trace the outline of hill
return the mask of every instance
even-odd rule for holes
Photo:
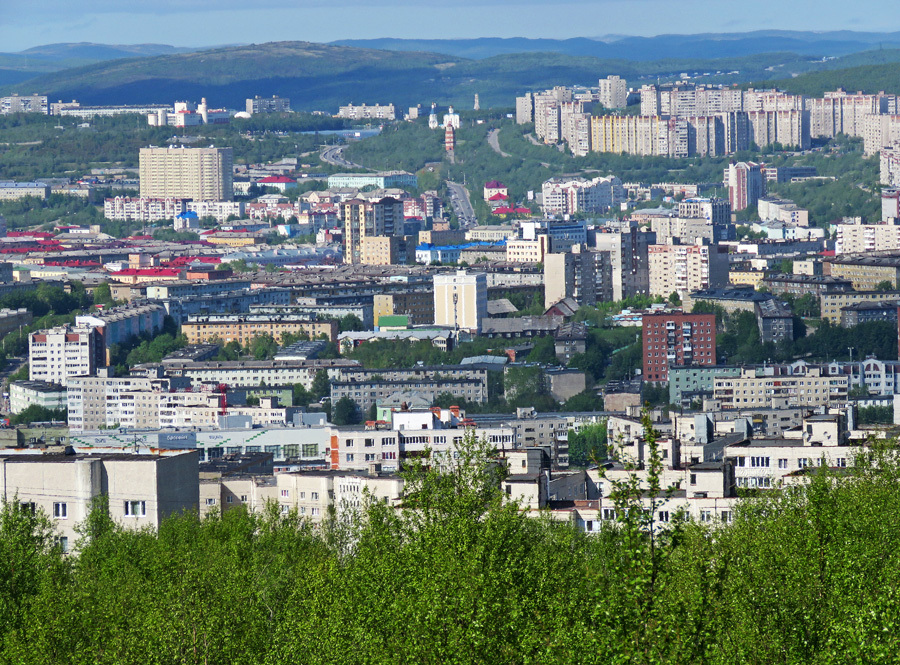
[[[867,93],[886,92],[900,94],[900,68],[895,64],[898,60],[891,60],[884,64],[866,65],[828,71],[811,72],[790,79],[767,81],[765,85],[774,85],[792,93],[813,96],[821,96],[825,91],[834,90],[839,87],[854,91],[862,91]],[[900,57],[900,51],[884,51],[885,57]]]
[[[643,62],[676,58],[689,59],[709,59],[732,58],[776,52],[788,52],[806,56],[835,57],[871,49],[877,46],[900,46],[900,33],[873,33],[846,31],[821,32],[801,31],[765,30],[742,33],[708,33],[688,35],[667,34],[652,37],[620,36],[566,39],[486,38],[449,40],[437,39],[422,40],[385,38],[362,40],[343,40],[332,42],[338,45],[401,51],[428,51],[466,58],[479,59],[505,54],[532,52],[550,52],[607,59],[620,59]]]

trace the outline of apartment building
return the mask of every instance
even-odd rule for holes
[[[598,97],[599,101],[607,109],[621,108],[627,107],[628,89],[626,80],[614,75],[610,75],[603,79],[598,80],[599,93]]]
[[[781,404],[812,407],[826,406],[832,402],[846,399],[849,382],[848,376],[829,373],[831,368],[804,366],[795,374],[790,366],[743,368],[739,377],[714,377],[713,399],[719,400],[723,408],[767,408]]]
[[[430,325],[435,324],[435,303],[434,292],[429,291],[409,291],[384,294],[377,294],[373,296],[373,308],[374,324],[377,328],[381,316],[407,316],[409,324],[413,326]]]
[[[550,236],[542,234],[533,240],[515,239],[508,240],[506,244],[506,260],[510,262],[525,263],[542,263],[546,255],[550,250]]]
[[[601,213],[624,200],[626,196],[620,180],[615,175],[590,179],[580,178],[552,178],[542,184],[542,209],[545,215],[570,215],[578,213]]]
[[[676,291],[682,298],[691,292],[726,285],[728,281],[729,260],[726,247],[718,245],[649,245],[648,253],[649,294],[667,297]]]
[[[895,288],[900,287],[900,257],[892,256],[871,256],[860,255],[856,256],[841,256],[830,260],[831,276],[846,279],[851,282],[853,289],[860,291],[872,291],[883,282],[888,282]]]
[[[566,298],[572,298],[579,306],[612,300],[614,292],[611,256],[609,252],[588,250],[586,247],[575,245],[570,252],[546,254],[544,262],[544,301],[546,309]]]
[[[470,273],[461,269],[453,274],[434,275],[434,325],[470,331],[476,333],[480,331],[482,322],[487,316],[487,282],[485,273]]]
[[[396,114],[394,104],[389,104],[385,105],[377,104],[371,106],[364,104],[355,107],[352,103],[347,105],[339,107],[337,117],[355,120],[396,120]]]
[[[716,332],[715,315],[699,314],[661,313],[644,315],[642,323],[643,355],[643,376],[645,381],[654,382],[667,382],[669,375],[669,367],[691,365],[716,366]]]
[[[872,303],[893,300],[900,300],[900,290],[878,291],[873,290],[863,291],[849,290],[845,291],[825,292],[820,295],[820,305],[822,318],[834,325],[841,325],[843,308],[863,303]]]
[[[345,263],[356,264],[362,263],[362,245],[365,238],[384,236],[402,236],[404,218],[402,201],[391,197],[385,197],[379,200],[350,199],[342,204],[344,228]]]
[[[610,259],[610,269],[612,280],[612,300],[620,300],[637,295],[645,295],[649,293],[649,246],[655,244],[657,240],[655,232],[643,230],[636,222],[629,222],[617,231],[601,228],[595,233],[594,246],[599,252],[608,254]]]
[[[900,187],[900,143],[887,144],[880,149],[880,184],[891,187]]]
[[[736,212],[751,207],[755,207],[759,198],[765,195],[766,189],[766,182],[759,164],[748,162],[731,163],[725,170],[724,177],[724,182],[729,191],[731,210]]]
[[[900,250],[900,225],[879,223],[880,224],[863,224],[859,217],[855,223],[843,223],[835,225],[836,233],[835,251],[836,255],[849,254],[864,254],[879,251]]]
[[[4,115],[15,113],[38,113],[48,115],[48,98],[44,95],[26,95],[24,96],[15,94],[13,95],[0,97],[0,114]]]
[[[731,221],[731,207],[729,201],[714,197],[710,198],[706,197],[691,197],[683,200],[678,203],[678,217],[683,218],[697,218],[706,220],[710,224],[729,224]]]
[[[808,210],[800,208],[795,205],[793,201],[771,197],[760,197],[757,202],[757,212],[761,220],[768,221],[780,221],[788,224],[806,227],[809,226]],[[768,181],[768,170],[766,174]]]
[[[398,236],[367,236],[360,239],[359,263],[366,265],[394,265],[407,263],[407,244],[405,238]]]
[[[75,322],[76,326],[88,326],[96,328],[102,337],[104,345],[108,349],[114,344],[122,344],[143,333],[153,335],[162,331],[166,311],[162,304],[142,302],[129,304],[101,311],[94,314],[76,316]]]
[[[156,429],[160,427],[160,407],[162,395],[179,386],[184,387],[185,383],[176,379],[141,377],[113,377],[102,369],[97,376],[81,376],[70,379],[67,387],[68,421],[71,432],[78,432],[120,427],[128,429]],[[199,398],[200,393],[190,393]]]
[[[874,155],[884,148],[900,141],[900,115],[896,111],[892,114],[869,115],[865,116],[864,132],[864,153],[868,156]]]
[[[149,147],[140,149],[140,197],[145,198],[161,198],[190,199],[196,201],[212,200],[216,201],[231,200],[233,196],[233,150],[229,148],[193,148],[172,146],[163,148]]]
[[[220,340],[226,343],[236,341],[243,345],[248,344],[255,337],[267,334],[278,342],[284,333],[308,335],[312,340],[324,335],[329,341],[337,341],[338,325],[337,320],[318,321],[306,316],[284,314],[280,315],[246,314],[231,315],[227,314],[212,314],[204,316],[191,316],[182,325],[182,332],[191,344],[207,342],[213,340]]]
[[[262,113],[291,113],[290,98],[274,95],[270,98],[260,98],[258,95],[253,98],[247,98],[245,106],[246,112],[252,115]]]
[[[20,199],[26,197],[35,197],[45,199],[50,195],[50,186],[41,182],[18,182],[2,181],[0,184],[0,201],[7,201]]]
[[[476,403],[486,403],[488,399],[487,388],[484,382],[477,379],[447,379],[439,375],[428,378],[421,378],[406,380],[372,379],[357,381],[333,381],[331,387],[332,404],[345,397],[353,401],[362,414],[374,405],[379,405],[383,403],[399,404],[414,399],[424,403],[433,404],[441,394],[448,393],[461,400]]]
[[[105,198],[104,203],[104,218],[113,221],[129,221],[152,222],[164,220],[173,220],[187,211],[188,198],[165,198],[131,197],[118,196],[113,198]]]
[[[109,515],[117,524],[128,529],[157,528],[163,519],[171,515],[198,509],[199,495],[198,454],[194,451],[161,451],[153,454],[125,453],[59,454],[55,453],[34,454],[29,450],[26,454],[7,454],[0,456],[0,475],[4,480],[2,488],[4,501],[17,501],[23,508],[33,511],[39,510],[48,516],[59,534],[59,544],[63,551],[71,550],[80,536],[75,528],[87,518],[94,499],[106,496],[109,502]]]
[[[30,406],[34,405],[51,410],[63,410],[67,409],[66,388],[58,384],[49,383],[42,381],[14,381],[9,384],[9,409],[11,414],[19,414]]]
[[[102,336],[98,330],[91,326],[74,326],[68,325],[31,333],[29,337],[29,380],[66,385],[71,377],[94,375],[98,369],[106,366],[106,355]]]

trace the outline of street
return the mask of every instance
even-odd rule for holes
[[[462,184],[446,181],[450,192],[451,202],[453,210],[459,220],[461,228],[466,229],[477,225],[477,220],[470,200],[468,191]]]

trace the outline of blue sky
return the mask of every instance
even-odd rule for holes
[[[84,41],[112,44],[160,43],[181,46],[198,46],[290,40],[327,41],[349,38],[395,37],[409,38],[524,37],[560,38],[614,34],[651,35],[665,33],[738,32],[760,29],[890,31],[900,29],[895,3],[882,0],[741,0],[565,0],[556,3],[543,0],[383,0],[377,3],[358,0],[91,0],[79,3],[74,0],[0,0],[0,51],[11,52],[47,43]]]

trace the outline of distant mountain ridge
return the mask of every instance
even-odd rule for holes
[[[411,50],[435,52],[460,57],[479,59],[505,54],[540,51],[601,58],[612,58],[636,61],[649,61],[675,58],[718,59],[777,52],[787,52],[810,56],[835,57],[871,49],[878,46],[900,46],[900,32],[869,33],[848,31],[816,32],[766,30],[741,33],[706,33],[690,35],[667,34],[652,37],[620,36],[563,39],[489,38],[446,40],[428,40],[387,38],[339,40],[331,43],[337,45],[403,51]]]

